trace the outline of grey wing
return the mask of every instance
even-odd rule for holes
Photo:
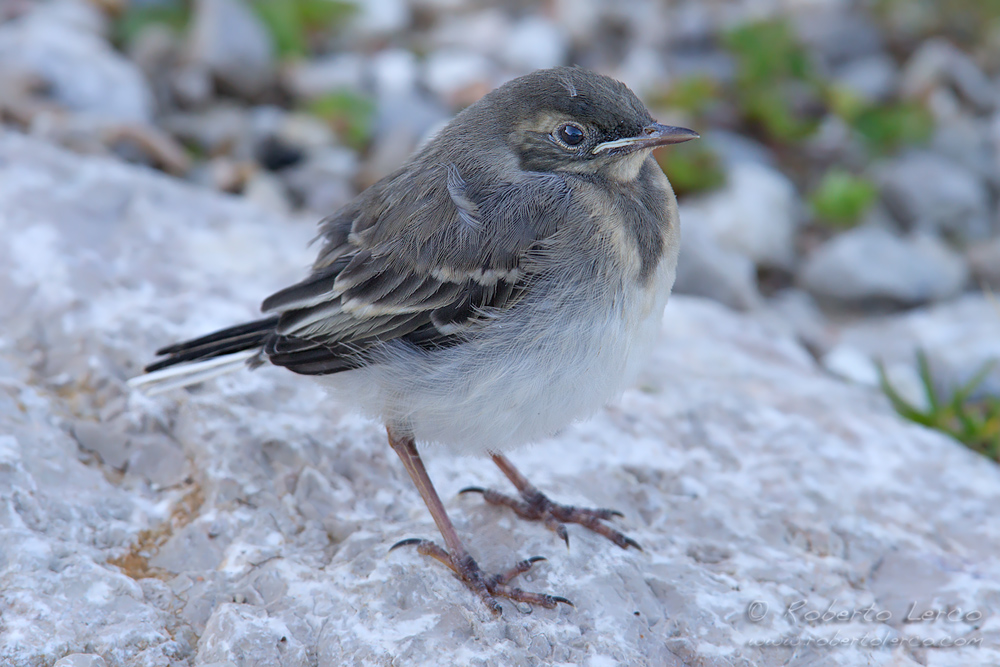
[[[265,299],[263,311],[278,314],[278,325],[265,342],[264,351],[272,363],[303,374],[328,374],[366,365],[374,347],[396,338],[426,349],[451,346],[467,338],[489,310],[512,308],[530,284],[533,270],[527,258],[538,242],[554,234],[567,217],[570,204],[570,188],[561,177],[531,173],[515,182],[471,187],[450,164],[435,178],[418,179],[404,171],[373,186],[353,204],[323,224],[322,237],[325,242],[310,278]]]

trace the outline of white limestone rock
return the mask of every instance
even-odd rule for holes
[[[538,486],[565,503],[616,507],[626,514],[620,525],[645,548],[626,552],[572,525],[569,550],[549,531],[456,491],[469,484],[507,487],[487,460],[428,455],[430,472],[470,550],[489,571],[532,555],[549,558],[521,582],[526,588],[566,595],[577,607],[523,613],[508,603],[497,620],[440,565],[391,544],[408,537],[436,538],[436,529],[377,425],[345,414],[310,381],[275,368],[242,373],[153,399],[128,393],[124,384],[159,345],[254,316],[261,297],[297,278],[308,263],[313,226],[270,216],[234,198],[206,192],[108,160],[75,156],[14,134],[0,134],[0,406],[0,665],[47,665],[76,654],[99,655],[107,666],[415,664],[754,665],[963,665],[1000,663],[1000,527],[994,519],[1000,496],[1000,470],[946,437],[901,421],[877,393],[830,378],[791,337],[709,302],[676,297],[667,308],[661,340],[638,388],[613,407],[512,458]],[[72,436],[80,419],[93,422],[143,448],[142,436],[159,435],[181,451],[190,472],[167,486],[103,463]],[[805,646],[802,639],[838,636],[982,640],[982,647],[947,649]],[[888,621],[812,625],[784,609],[802,599],[810,610],[876,608],[892,614]],[[958,608],[983,613],[982,621],[903,623],[912,602],[917,610]],[[753,641],[797,637],[798,647],[759,647]]]

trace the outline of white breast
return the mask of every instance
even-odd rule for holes
[[[408,428],[420,442],[437,443],[462,454],[496,451],[544,438],[577,419],[585,418],[619,395],[634,378],[657,337],[666,300],[674,280],[676,256],[668,252],[648,286],[635,285],[612,295],[557,293],[515,320],[510,314],[499,315],[476,341],[428,353],[400,344],[389,346],[379,364],[322,378],[338,399],[356,406],[360,411],[397,427]]]

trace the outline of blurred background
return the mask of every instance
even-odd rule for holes
[[[459,110],[509,78],[540,68],[573,63],[615,76],[633,87],[660,121],[695,128],[704,138],[656,154],[681,199],[684,242],[676,291],[709,298],[791,330],[826,369],[849,380],[880,386],[903,416],[947,432],[993,459],[1000,457],[1000,308],[992,293],[1000,289],[1000,0],[506,0],[0,0],[0,119],[8,129],[41,137],[71,150],[145,165],[205,187],[232,193],[273,211],[318,220],[400,165],[419,143]]]

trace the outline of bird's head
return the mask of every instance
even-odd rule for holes
[[[621,180],[633,179],[653,148],[699,138],[698,134],[691,130],[656,123],[644,105],[626,85],[612,78],[579,68],[561,67],[535,72],[510,81],[487,95],[466,112],[479,127],[492,125],[518,161],[522,170],[606,175]]]

